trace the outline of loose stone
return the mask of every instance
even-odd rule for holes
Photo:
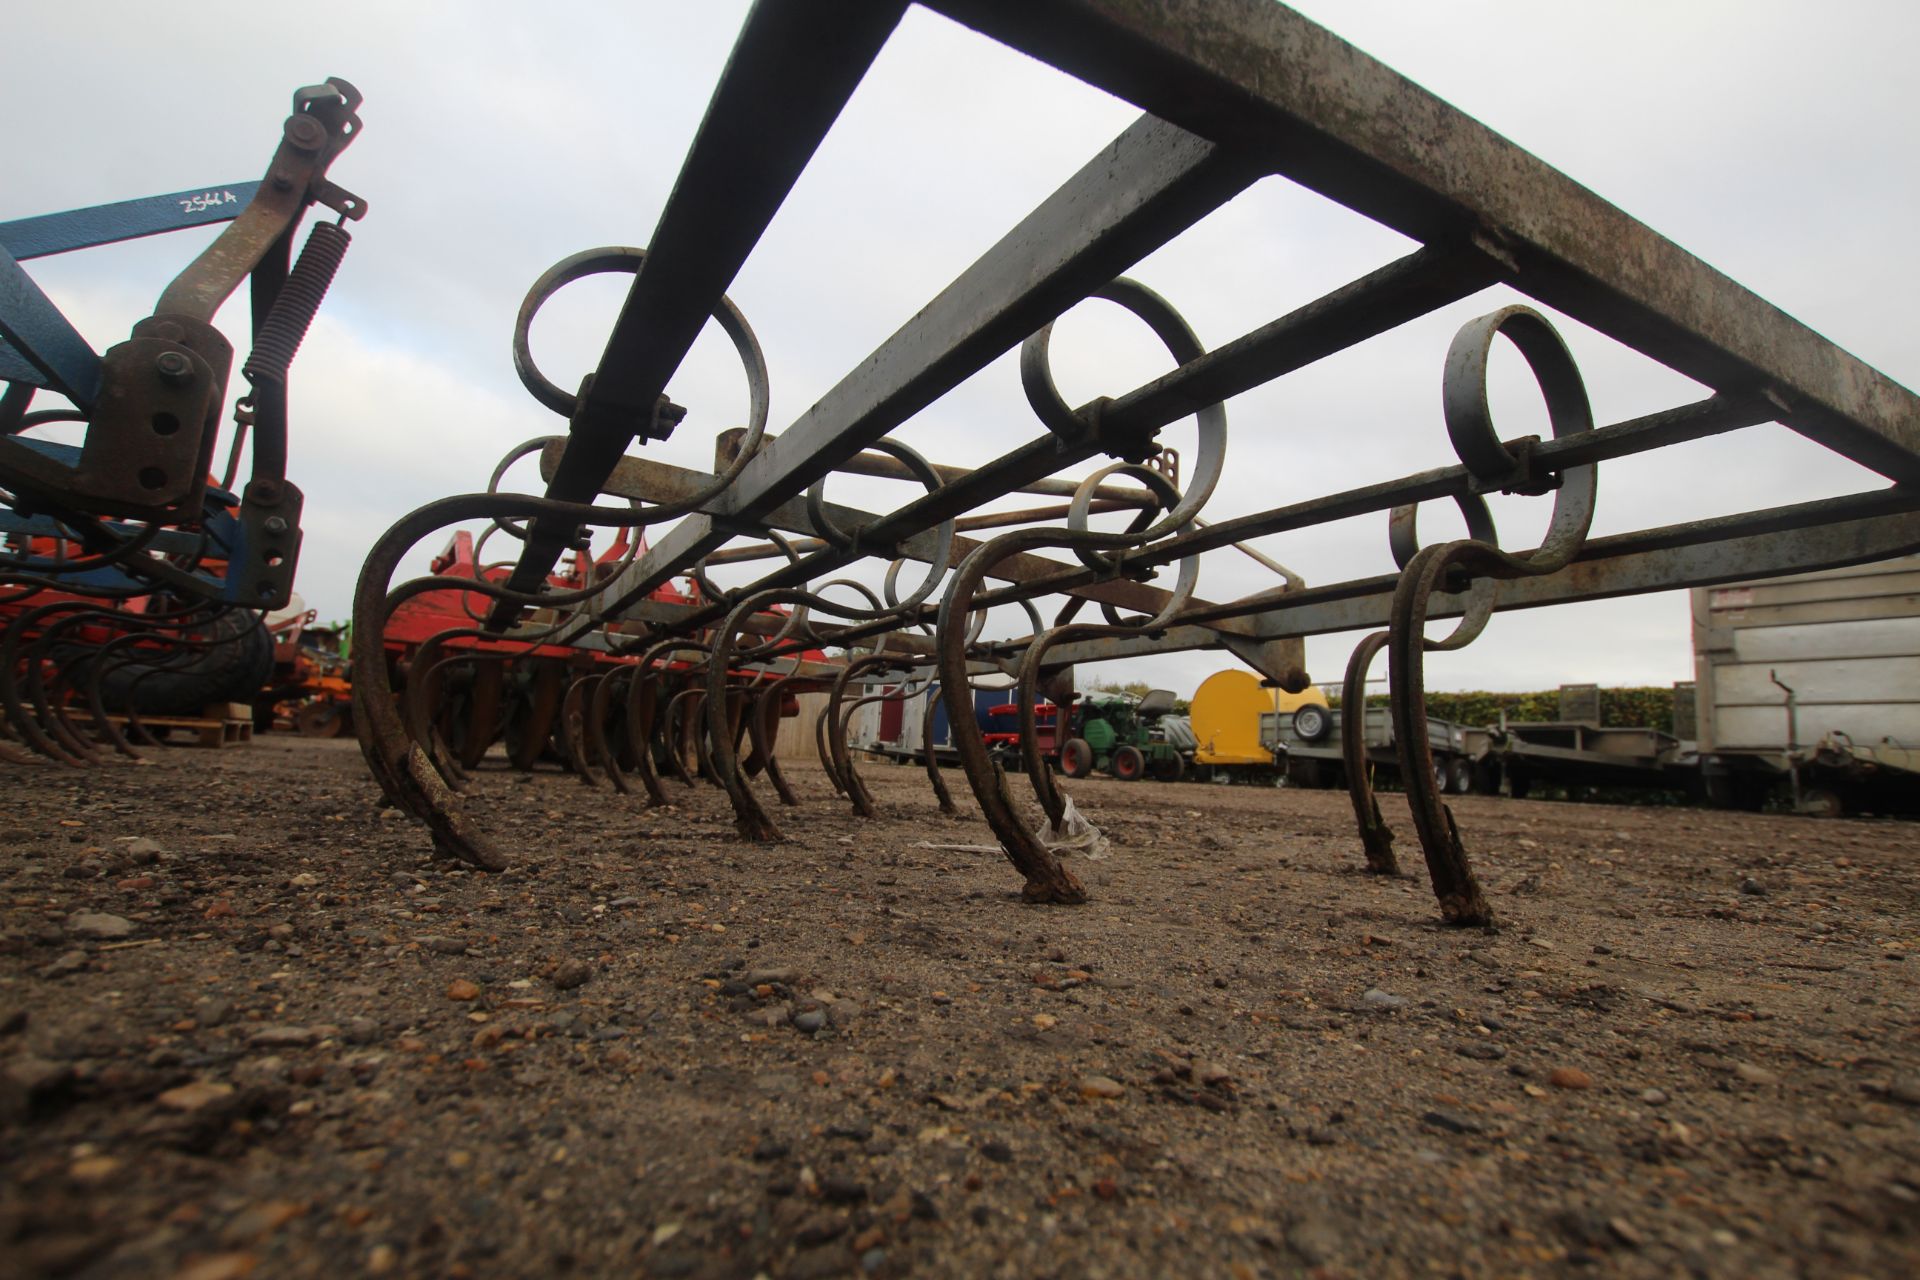
[[[82,912],[71,916],[67,926],[68,932],[81,937],[104,940],[125,938],[133,932],[133,924],[125,918],[111,914]]]

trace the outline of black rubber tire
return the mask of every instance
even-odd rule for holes
[[[1799,812],[1806,816],[1825,819],[1839,818],[1846,815],[1848,806],[1842,794],[1835,790],[1818,786],[1805,789],[1802,794]]]
[[[1304,789],[1323,789],[1329,785],[1328,774],[1323,761],[1313,758],[1301,758],[1289,762],[1286,775],[1291,785]]]
[[[1497,761],[1489,758],[1484,758],[1473,767],[1472,790],[1476,793],[1486,795],[1498,795],[1500,788],[1500,767]]]
[[[1771,794],[1772,788],[1767,779],[1746,773],[1713,774],[1704,778],[1704,790],[1709,806],[1717,809],[1747,812],[1761,812]]]
[[[1294,713],[1293,722],[1293,730],[1302,741],[1317,742],[1325,738],[1330,730],[1331,720],[1326,709],[1310,704],[1299,708]]]
[[[1153,761],[1155,777],[1162,781],[1171,782],[1179,781],[1186,775],[1187,767],[1185,758],[1176,752],[1161,755]]]
[[[1469,794],[1474,790],[1475,772],[1471,762],[1463,757],[1456,757],[1448,763],[1448,790],[1455,794]]]
[[[273,666],[273,641],[259,616],[238,609],[220,616],[196,638],[214,642],[206,649],[152,661],[115,661],[102,678],[102,697],[109,710],[125,711],[130,703],[139,715],[197,717],[213,704],[251,701],[271,677]]]
[[[1094,754],[1092,748],[1084,739],[1074,738],[1067,741],[1060,751],[1060,770],[1066,777],[1074,779],[1084,778],[1094,771]]]
[[[1146,776],[1147,766],[1144,754],[1136,747],[1130,744],[1125,744],[1116,748],[1111,758],[1110,765],[1114,778],[1127,782],[1139,781]]]

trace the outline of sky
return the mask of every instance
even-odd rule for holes
[[[190,10],[74,0],[15,13],[7,94],[14,179],[0,189],[0,220],[259,176],[296,87],[342,75],[364,92],[364,131],[330,175],[371,207],[294,371],[290,475],[307,493],[299,590],[324,619],[344,617],[365,549],[406,510],[480,487],[511,445],[565,428],[517,384],[508,347],[520,297],[546,266],[585,247],[646,243],[747,6],[742,3],[335,3],[325,14],[251,3],[199,3]],[[1920,5],[1847,0],[1826,4],[1638,0],[1564,6],[1501,0],[1315,0],[1295,7],[1558,168],[1906,386],[1920,386],[1920,257],[1912,240],[1920,219],[1920,87],[1907,62],[1920,30]],[[729,291],[767,352],[776,432],[785,428],[1011,226],[1139,115],[1135,108],[919,8],[910,11]],[[1518,296],[1495,288],[1230,402],[1227,475],[1205,511],[1214,520],[1453,462],[1439,411],[1440,369],[1454,330]],[[1280,178],[1267,178],[1128,272],[1170,299],[1209,346],[1221,344],[1409,250],[1399,236]],[[1428,661],[1430,687],[1519,690],[1576,682],[1662,684],[1692,676],[1684,593],[1501,614],[1473,646]],[[1595,535],[1880,487],[1877,477],[1776,426],[1604,464]],[[190,232],[30,263],[31,273],[99,350],[119,340],[212,233]],[[897,434],[935,461],[975,465],[1039,434],[1009,354],[937,402]],[[1108,303],[1070,311],[1053,339],[1056,375],[1069,402],[1123,393],[1172,367],[1150,335]],[[706,468],[716,432],[743,423],[748,397],[730,343],[710,325],[668,389],[689,417],[650,457]],[[1699,386],[1561,316],[1601,424],[1700,398]],[[554,299],[532,330],[536,359],[568,388],[595,364],[623,289],[615,278],[580,282]],[[1316,584],[1390,571],[1384,516],[1261,540],[1258,547]],[[1198,652],[1118,664],[1080,679],[1143,680],[1187,694],[1228,656]],[[1545,418],[1516,358],[1495,358],[1494,408],[1504,435],[1542,431]],[[1225,601],[1274,585],[1270,572],[1228,549],[1203,558],[1199,595]],[[1544,531],[1550,499],[1495,498],[1503,546],[1533,546]],[[836,476],[829,497],[883,511],[912,497],[902,484]],[[1310,639],[1309,670],[1337,684],[1350,635]],[[1422,510],[1423,536],[1450,536],[1458,516]],[[219,318],[237,339],[247,324],[244,293]],[[1190,422],[1162,437],[1190,455]],[[531,464],[508,483],[538,491]]]

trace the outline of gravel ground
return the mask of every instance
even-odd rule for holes
[[[473,801],[521,851],[515,870],[493,877],[431,862],[422,830],[382,809],[352,744],[268,737],[245,749],[160,751],[150,764],[79,771],[0,765],[0,1168],[0,1272],[32,1276],[767,1276],[1500,1275],[1909,1276],[1920,1272],[1920,825],[1465,798],[1454,804],[1501,923],[1496,931],[1442,929],[1423,881],[1365,876],[1344,794],[1178,784],[1073,783],[1075,799],[1114,840],[1113,856],[1077,867],[1094,899],[1081,908],[1022,906],[1004,859],[923,846],[989,840],[974,814],[942,819],[918,770],[869,766],[881,816],[863,824],[806,768],[780,846],[742,845],[716,790],[654,812],[558,773],[484,772]],[[1403,849],[1418,852],[1397,797],[1382,797]]]

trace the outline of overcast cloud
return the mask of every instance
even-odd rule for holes
[[[308,493],[300,590],[324,617],[344,616],[361,557],[379,531],[416,504],[482,486],[497,457],[517,441],[563,428],[519,389],[507,357],[512,318],[526,285],[557,258],[597,244],[645,244],[746,6],[712,0],[699,4],[335,4],[323,10],[253,4],[36,4],[14,15],[9,91],[14,178],[0,194],[0,219],[259,176],[294,87],[340,74],[365,92],[365,133],[332,172],[372,208],[295,370],[292,476]],[[1913,163],[1920,94],[1909,65],[1920,9],[1908,3],[1325,3],[1299,7],[1908,386],[1920,386],[1919,261],[1920,175]],[[1137,110],[919,9],[910,13],[730,292],[756,329],[771,365],[774,430],[790,422],[1135,116]],[[1231,403],[1229,473],[1206,513],[1215,519],[1452,461],[1437,408],[1441,359],[1457,325],[1510,299],[1495,289]],[[1405,251],[1401,238],[1279,179],[1268,179],[1132,271],[1179,306],[1206,343],[1220,344]],[[1660,596],[1501,616],[1474,646],[1429,664],[1434,687],[1533,688],[1564,682],[1662,683],[1691,676],[1684,597]],[[1874,488],[1872,475],[1776,427],[1605,465],[1596,533]],[[191,233],[32,263],[31,271],[99,348],[116,342],[208,235]],[[1038,432],[1005,358],[905,427],[903,437],[939,461],[977,464]],[[1061,324],[1053,349],[1069,400],[1124,392],[1170,365],[1138,327],[1094,303]],[[693,412],[657,457],[709,466],[713,433],[742,421],[747,398],[729,345],[711,328],[669,392]],[[1698,387],[1568,320],[1564,325],[1603,423],[1696,398]],[[560,297],[535,330],[536,353],[556,382],[570,386],[595,362],[621,288],[588,281]],[[1263,542],[1313,583],[1389,570],[1383,518]],[[1131,664],[1112,673],[1188,691],[1227,658],[1200,653]],[[1266,571],[1227,551],[1205,560],[1200,593],[1221,600],[1272,585]],[[1504,499],[1495,506],[1506,546],[1530,546],[1544,529],[1547,500]],[[1496,403],[1508,435],[1539,429],[1540,411],[1507,368]],[[836,498],[886,508],[908,497],[905,487],[837,478]],[[1314,674],[1336,681],[1352,636],[1310,641]],[[1422,520],[1429,537],[1458,526],[1438,510]],[[235,335],[246,325],[243,299],[221,316]]]

